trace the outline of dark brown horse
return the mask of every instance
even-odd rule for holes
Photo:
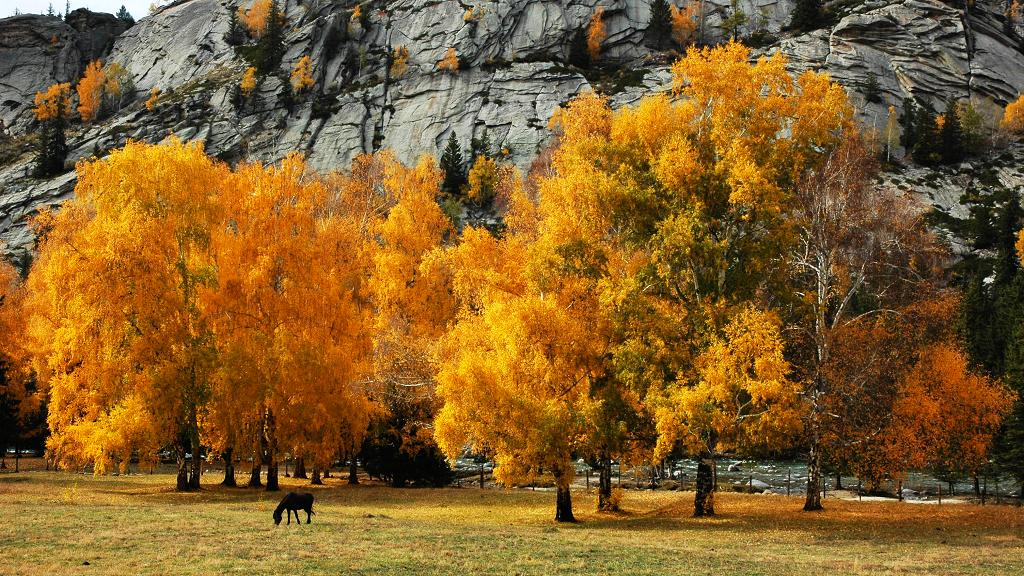
[[[298,512],[300,510],[305,510],[307,514],[307,524],[309,524],[311,515],[315,514],[312,509],[314,497],[311,493],[301,493],[289,492],[283,498],[275,510],[273,514],[275,525],[279,525],[282,518],[282,510],[287,510],[288,514],[288,519],[287,524],[290,524],[291,514],[294,512],[297,523],[301,524]]]

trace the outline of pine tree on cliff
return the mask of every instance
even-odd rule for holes
[[[135,22],[133,18],[124,5],[122,5],[116,15],[116,18],[122,22],[129,27],[133,26]]]
[[[268,11],[266,29],[257,44],[259,58],[256,66],[259,73],[264,75],[272,73],[279,65],[285,52],[284,35],[285,18],[278,5],[277,0],[273,0]]]
[[[470,154],[469,163],[473,164],[480,155],[488,158],[493,158],[494,156],[492,148],[492,144],[487,129],[485,128],[482,134],[481,138],[471,138]]]
[[[795,30],[800,31],[807,31],[814,30],[821,27],[824,22],[824,17],[821,0],[797,0],[791,19],[790,27]]]
[[[224,41],[229,45],[234,46],[238,46],[244,43],[245,39],[245,32],[238,19],[237,10],[229,10],[228,30],[223,37]]]
[[[669,5],[666,0],[654,0],[651,4],[651,15],[646,32],[646,40],[649,46],[658,50],[662,50],[666,49],[671,45],[672,35],[672,17]]]
[[[41,178],[63,173],[65,161],[68,153],[68,148],[66,140],[66,132],[67,120],[65,111],[67,106],[63,103],[58,105],[58,112],[51,117],[40,121],[40,128],[38,134],[36,148],[36,162],[33,172],[35,176]]]
[[[586,69],[590,68],[591,60],[587,48],[587,38],[586,31],[582,28],[576,30],[571,40],[569,50],[568,63],[579,68]]]
[[[959,104],[952,98],[947,104],[943,123],[940,132],[940,142],[942,162],[946,164],[960,163],[965,157],[966,153],[964,146],[964,134],[959,115]]]
[[[442,155],[440,162],[440,167],[444,174],[444,179],[442,185],[442,190],[450,195],[455,196],[459,194],[462,188],[467,182],[462,151],[454,130],[452,130],[449,137],[447,145]]]
[[[939,132],[936,123],[936,114],[930,105],[918,102],[915,108],[915,113],[913,121],[914,135],[914,142],[911,149],[911,153],[915,162],[922,165],[933,165],[941,161],[942,157],[938,140]]]

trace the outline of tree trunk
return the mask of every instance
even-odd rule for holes
[[[816,434],[811,444],[808,462],[807,487],[805,503],[803,509],[805,511],[816,511],[824,509],[821,502],[821,461],[820,446]]]
[[[15,448],[15,471],[16,473],[20,472],[20,448],[16,443]]]
[[[610,510],[611,502],[610,503],[612,489],[611,474],[611,459],[607,457],[602,457],[599,461],[599,475],[598,498],[598,510]]]
[[[349,468],[348,485],[354,485],[359,484],[358,475],[357,459],[353,456],[350,461]]]
[[[278,476],[277,445],[275,419],[273,413],[268,409],[265,416],[264,431],[265,443],[264,462],[267,468],[267,480],[265,490],[269,492],[280,490]]]
[[[295,460],[293,476],[294,478],[303,479],[308,479],[303,457],[297,457]]]
[[[316,466],[312,470],[312,475],[310,485],[322,485],[323,483],[321,479],[321,475],[320,471]]]
[[[841,473],[837,472],[836,475],[836,484],[834,489],[837,490],[841,490],[843,489],[842,482],[842,478]]]
[[[252,488],[259,488],[263,486],[261,478],[262,466],[261,459],[254,457],[253,459],[249,482],[248,481],[247,487]]]
[[[176,487],[177,491],[189,491],[188,464],[185,456],[186,452],[185,439],[179,436],[179,440],[175,445],[175,451],[177,468]]]
[[[696,490],[694,506],[694,517],[712,516],[715,514],[714,507],[715,471],[715,461],[714,457],[703,457],[698,462],[696,477]]]
[[[189,489],[196,491],[200,490],[200,481],[202,469],[202,461],[200,457],[201,448],[198,433],[196,433],[197,427],[194,427],[191,436],[191,443],[192,457],[190,465]]]
[[[555,522],[576,522],[573,514],[570,488],[571,476],[563,472],[557,467],[553,469],[556,485],[556,509]]]
[[[224,478],[221,484],[228,487],[237,487],[235,476],[233,452],[233,448],[229,448],[221,455],[224,462]]]
[[[268,455],[267,466],[267,480],[265,490],[269,492],[280,490],[278,474],[278,464],[275,457],[272,455]]]
[[[975,495],[980,498],[981,496],[981,490],[978,476],[974,474],[973,479],[973,484]]]

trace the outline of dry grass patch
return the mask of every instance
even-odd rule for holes
[[[0,574],[208,574],[212,573],[285,574],[619,574],[711,573],[729,575],[848,574],[1024,574],[1024,511],[1009,506],[930,506],[872,502],[827,501],[825,513],[803,514],[798,498],[721,493],[717,500],[719,518],[691,519],[692,492],[629,492],[621,515],[594,513],[592,495],[574,493],[579,525],[553,524],[554,494],[547,492],[464,489],[392,489],[375,485],[347,486],[334,477],[323,487],[304,486],[301,481],[283,478],[284,489],[301,487],[317,494],[313,525],[274,527],[270,515],[280,495],[242,489],[208,488],[194,495],[171,492],[171,475],[96,478],[79,474],[33,472],[0,476],[0,540]]]

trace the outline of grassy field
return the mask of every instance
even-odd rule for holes
[[[163,474],[99,478],[78,474],[35,471],[0,476],[0,575],[31,574],[479,574],[713,574],[717,575],[846,574],[1024,574],[1024,510],[1011,506],[927,505],[829,500],[825,513],[805,514],[798,498],[722,493],[717,500],[720,516],[712,519],[689,518],[692,492],[627,492],[624,514],[593,513],[593,495],[573,494],[580,524],[556,526],[552,521],[554,494],[546,492],[463,489],[392,489],[376,485],[347,486],[334,477],[323,487],[302,487],[317,494],[313,524],[275,527],[270,515],[280,495],[251,490],[207,487],[200,493],[180,494],[172,492],[173,477]],[[283,478],[283,488],[293,488],[305,482]]]

